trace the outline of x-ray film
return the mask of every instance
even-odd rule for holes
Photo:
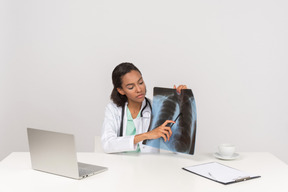
[[[183,89],[180,94],[176,92],[176,89],[163,88],[155,87],[154,90],[153,96],[152,113],[152,117],[150,125],[149,130],[152,130],[163,124],[167,120],[172,120],[176,122],[175,124],[167,125],[171,127],[172,133],[170,140],[165,142],[162,137],[158,139],[150,140],[146,140],[145,144],[154,147],[170,151],[183,153],[190,154],[194,154],[196,134],[196,120],[197,122],[196,113],[196,106],[194,96],[191,89]]]

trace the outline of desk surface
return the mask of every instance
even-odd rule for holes
[[[223,161],[214,158],[212,154],[197,154],[193,156],[178,154],[167,153],[155,154],[115,154],[93,153],[78,153],[78,161],[86,163],[94,164],[108,167],[108,171],[80,180],[76,180],[32,170],[30,162],[30,154],[27,152],[14,152],[0,162],[0,191],[27,191],[31,192],[48,191],[74,192],[81,191],[138,191],[169,191],[177,192],[188,191],[198,192],[214,191],[219,191],[223,192],[228,191],[238,192],[249,191],[278,191],[287,191],[288,187],[288,165],[269,153],[241,153],[238,159],[231,161]],[[261,178],[228,185],[223,185],[188,172],[183,170],[182,167],[200,164],[213,161],[221,163],[241,170],[250,173],[261,175]]]

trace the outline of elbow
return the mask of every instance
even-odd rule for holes
[[[109,153],[113,153],[113,152],[110,146],[110,142],[106,140],[102,139],[101,141],[102,147],[102,149],[104,153],[108,153],[109,155]]]

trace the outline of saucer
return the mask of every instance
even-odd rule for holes
[[[238,158],[239,156],[239,154],[238,153],[234,153],[231,157],[227,157],[221,156],[217,151],[215,154],[214,152],[214,157],[219,158],[217,159],[228,160],[233,160]]]

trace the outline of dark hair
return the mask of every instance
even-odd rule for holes
[[[140,70],[134,65],[131,63],[125,62],[120,64],[115,67],[112,73],[112,82],[114,86],[110,97],[113,102],[118,106],[124,106],[124,105],[127,101],[127,96],[125,95],[121,95],[117,90],[117,88],[122,88],[122,77],[127,73],[128,73],[133,70],[137,71],[141,74]]]

